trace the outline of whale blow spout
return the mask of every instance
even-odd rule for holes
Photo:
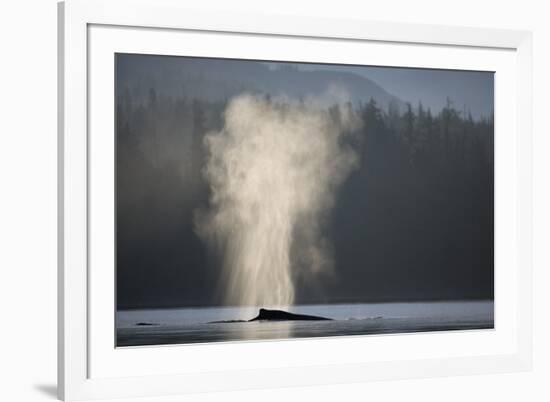
[[[248,321],[250,322],[255,321],[327,321],[332,319],[324,317],[315,316],[309,315],[295,314],[288,312],[280,310],[272,310],[261,308],[258,316]]]
[[[210,197],[207,209],[197,209],[194,217],[197,234],[215,251],[223,268],[224,304],[237,306],[271,306],[277,308],[286,308],[294,304],[295,294],[294,278],[305,278],[332,271],[332,260],[330,244],[324,225],[336,202],[335,195],[350,173],[359,166],[359,157],[348,138],[360,124],[359,116],[353,111],[344,94],[337,90],[321,98],[303,102],[284,97],[268,100],[258,95],[242,94],[229,101],[224,113],[223,129],[205,134],[204,145],[207,157],[203,175],[210,188]]]

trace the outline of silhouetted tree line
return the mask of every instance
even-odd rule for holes
[[[366,266],[368,274],[361,280],[347,282],[347,286],[336,283],[329,293],[340,294],[340,301],[357,301],[362,294],[375,300],[454,299],[480,299],[493,298],[493,117],[474,119],[468,111],[456,109],[449,98],[444,108],[435,115],[420,103],[415,106],[407,104],[403,112],[393,103],[384,111],[373,99],[358,106],[357,110],[363,122],[358,144],[361,150],[361,167],[351,175],[339,193],[339,202],[334,212],[333,227],[336,261],[340,261],[339,274],[352,278]],[[403,280],[403,267],[407,267],[407,278]],[[331,287],[333,283],[327,282],[326,286]]]
[[[493,116],[475,119],[468,111],[456,109],[450,99],[439,113],[433,113],[421,104],[400,106],[392,103],[383,109],[373,99],[351,106],[363,124],[352,140],[360,155],[360,167],[352,173],[340,190],[329,227],[333,242],[338,279],[320,283],[324,295],[331,295],[329,301],[345,301],[486,298],[493,298]],[[128,89],[118,92],[116,109],[117,225],[117,270],[119,299],[132,306],[162,305],[162,300],[209,304],[220,302],[212,284],[217,283],[219,273],[193,229],[193,211],[207,202],[210,192],[202,174],[206,156],[202,140],[207,131],[221,129],[227,100],[217,102],[160,96],[152,88],[147,99],[135,100]],[[204,267],[189,280],[166,281],[164,275],[188,275],[181,272],[181,265]],[[320,293],[306,287],[297,296],[297,302],[319,301]],[[158,278],[162,291],[150,293],[155,286],[155,276],[148,273],[151,269],[164,271]],[[409,267],[410,278],[406,281],[399,280],[403,265]],[[125,275],[132,275],[132,281],[124,281]]]
[[[365,104],[359,105],[359,113],[363,122],[363,136],[364,140],[362,153],[367,164],[370,158],[383,156],[392,159],[395,163],[394,168],[403,170],[411,179],[416,176],[415,181],[421,181],[432,189],[438,188],[450,191],[448,195],[455,195],[454,191],[461,193],[463,198],[471,189],[485,189],[484,193],[476,192],[478,196],[485,197],[492,193],[493,181],[493,117],[474,120],[470,112],[456,110],[448,97],[445,107],[435,115],[420,103],[414,108],[409,102],[401,114],[395,105],[390,104],[387,112],[383,111],[372,99]]]

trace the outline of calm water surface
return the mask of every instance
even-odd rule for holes
[[[235,322],[213,323],[213,321],[248,320],[257,316],[259,308],[220,307],[118,311],[116,316],[117,336],[117,346],[132,346],[193,343],[314,337],[341,336],[452,330],[489,329],[494,327],[494,301],[470,301],[463,302],[382,303],[376,304],[300,305],[292,307],[289,311],[295,313],[321,316],[333,319],[332,321]]]

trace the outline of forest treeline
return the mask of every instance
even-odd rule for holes
[[[320,280],[317,287],[298,286],[297,302],[325,301],[334,302],[360,301],[396,299],[484,299],[493,297],[493,116],[476,119],[464,108],[457,108],[450,98],[441,110],[434,114],[421,104],[390,105],[382,109],[373,98],[349,106],[361,121],[361,129],[351,137],[360,157],[360,167],[351,174],[341,188],[327,229],[333,241],[338,279]],[[210,260],[193,227],[193,211],[208,202],[209,188],[202,175],[206,156],[202,141],[206,132],[223,128],[223,113],[228,101],[210,102],[196,99],[160,97],[151,89],[147,101],[133,102],[129,91],[119,91],[116,108],[117,224],[117,264],[119,307],[156,304],[162,306],[162,296],[147,294],[152,285],[146,272],[152,268],[165,270],[168,276],[177,265],[203,266],[202,279],[191,284],[174,280],[173,287],[162,285],[166,300],[180,299],[182,304],[217,304],[217,293],[213,286],[219,276],[219,268]],[[387,280],[382,283],[377,280],[382,272],[390,278],[405,264],[410,267],[410,274],[418,279],[411,281]],[[134,275],[131,288],[125,288],[124,275]],[[135,278],[136,272],[143,277],[143,288]],[[437,275],[438,267],[445,267],[445,275]],[[365,266],[370,268],[357,279],[357,270],[365,271]]]

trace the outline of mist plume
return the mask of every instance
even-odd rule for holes
[[[217,251],[223,260],[226,303],[232,305],[287,307],[293,304],[295,296],[293,280],[298,276],[330,271],[332,263],[329,241],[323,235],[323,227],[327,214],[333,206],[338,187],[358,164],[358,156],[346,140],[346,136],[357,128],[359,120],[342,93],[332,90],[325,96],[299,101],[283,97],[270,99],[256,95],[244,94],[235,97],[228,103],[224,115],[224,127],[218,132],[209,132],[204,141],[208,156],[204,174],[211,191],[208,209],[197,211],[195,219],[196,229],[201,238]]]

